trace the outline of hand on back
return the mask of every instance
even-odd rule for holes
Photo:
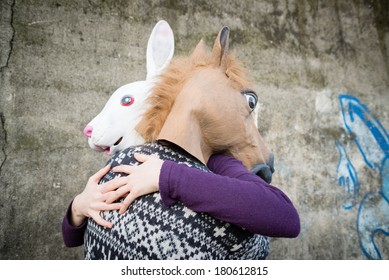
[[[110,165],[106,166],[90,177],[84,191],[75,198],[72,205],[72,222],[74,226],[80,226],[86,217],[90,217],[98,224],[108,228],[112,228],[112,223],[105,220],[100,216],[100,211],[113,210],[119,210],[120,215],[124,213],[135,199],[141,196],[159,191],[159,176],[163,161],[157,157],[152,155],[135,154],[135,159],[142,163],[137,166],[123,165],[114,167],[112,171],[128,174],[127,176],[118,177],[101,185],[97,184],[103,176],[109,171]],[[125,197],[122,202],[115,202],[122,197]]]
[[[107,193],[111,195],[106,201],[106,203],[112,203],[121,197],[125,197],[124,201],[122,201],[122,206],[119,211],[120,215],[124,213],[132,202],[139,197],[148,194],[159,191],[159,176],[163,161],[154,155],[136,154],[134,156],[137,161],[142,163],[139,165],[122,165],[114,167],[113,172],[129,174],[124,177],[118,177],[102,185],[102,193],[105,194]]]

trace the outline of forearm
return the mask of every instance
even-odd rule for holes
[[[172,205],[178,200],[194,211],[199,212],[205,212],[216,218],[242,227],[252,232],[274,237],[294,237],[298,235],[300,228],[300,223],[298,213],[289,199],[282,191],[268,184],[258,177],[238,168],[235,172],[225,172],[238,178],[232,178],[224,174],[220,175],[211,173],[206,173],[199,170],[189,168],[185,166],[167,162],[164,165],[161,171],[160,190],[164,203],[168,205]],[[227,166],[226,170],[228,170],[228,161],[222,166]]]

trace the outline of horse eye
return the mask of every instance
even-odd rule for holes
[[[124,96],[121,100],[121,105],[124,106],[129,106],[133,104],[134,103],[134,99],[133,97],[128,95],[129,96]]]
[[[254,110],[257,104],[258,100],[256,95],[254,94],[256,93],[250,92],[245,92],[244,94],[246,98],[247,102],[249,106],[252,111]]]

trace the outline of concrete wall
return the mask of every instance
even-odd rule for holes
[[[272,182],[290,196],[301,214],[302,230],[298,239],[271,239],[271,259],[342,259],[389,258],[389,239],[382,231],[389,231],[388,200],[383,199],[387,177],[383,160],[389,151],[385,147],[389,125],[389,8],[386,0],[320,1],[316,0],[236,1],[173,1],[163,0],[133,1],[70,1],[38,0],[22,1],[0,0],[0,192],[0,259],[82,259],[82,249],[64,249],[59,226],[69,201],[83,189],[88,178],[106,162],[106,156],[90,150],[82,133],[83,127],[99,112],[110,95],[120,85],[145,77],[145,52],[148,36],[158,19],[166,19],[171,25],[176,35],[176,54],[187,54],[201,38],[205,38],[210,46],[221,26],[227,25],[232,29],[232,47],[248,69],[256,83],[261,103],[259,122],[260,131],[276,156],[276,172]],[[359,121],[359,127],[347,127],[350,111]],[[343,106],[346,116],[342,116],[339,96],[346,93]],[[377,228],[374,245],[370,234]],[[348,184],[340,185],[343,177]]]

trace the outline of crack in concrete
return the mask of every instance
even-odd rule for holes
[[[8,139],[7,136],[7,132],[5,128],[5,118],[4,114],[0,112],[0,121],[2,128],[2,129],[4,132],[4,143],[2,149],[3,155],[4,153],[4,158],[0,165],[0,176],[2,172],[2,169],[7,159],[8,154],[7,156],[6,148]]]
[[[6,62],[4,66],[1,66],[1,72],[3,72],[4,68],[8,68],[9,66],[9,62],[12,54],[13,48],[14,39],[15,35],[15,29],[13,24],[14,22],[14,9],[16,1],[17,0],[15,0],[11,3],[10,10],[11,15],[10,18],[10,24],[12,31],[12,35],[9,44],[10,47]]]
[[[8,52],[6,61],[4,65],[0,67],[0,73],[2,73],[3,74],[5,69],[9,68],[9,64],[10,60],[13,50],[15,34],[14,21],[14,9],[16,1],[17,0],[13,0],[10,6],[10,25],[12,32],[11,38],[9,42],[9,52]],[[1,137],[4,142],[2,147],[1,148],[4,158],[0,164],[0,176],[2,173],[3,167],[6,161],[8,156],[6,148],[8,143],[8,139],[7,132],[5,124],[6,121],[5,116],[3,112],[0,112],[0,119],[1,127],[3,132],[3,136]]]

